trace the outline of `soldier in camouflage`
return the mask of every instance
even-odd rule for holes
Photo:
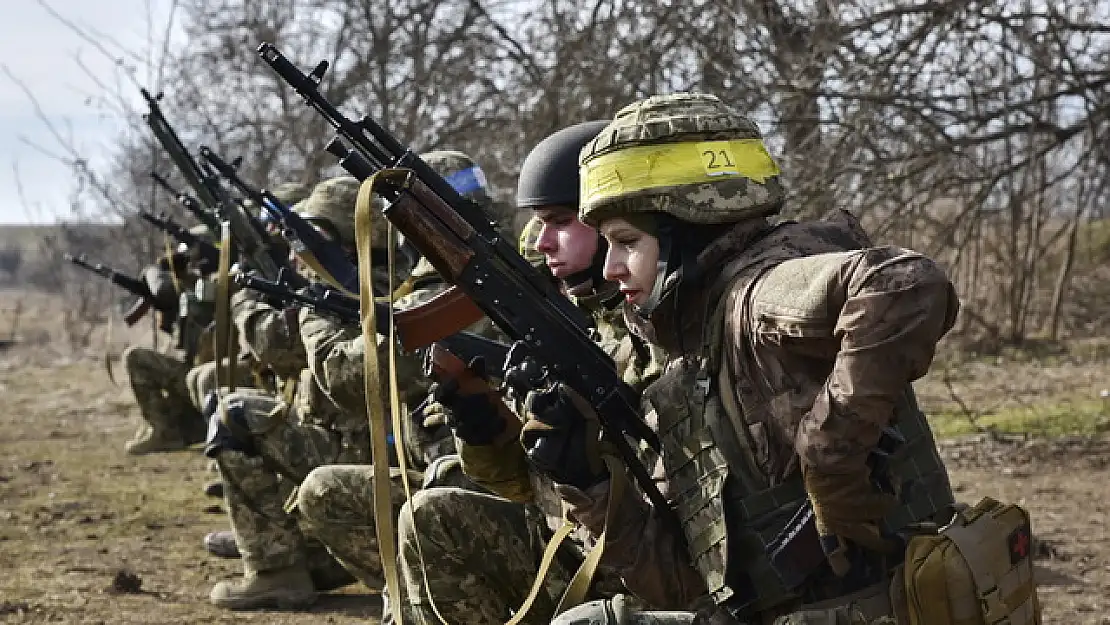
[[[562,525],[561,503],[551,481],[538,474],[529,473],[515,439],[504,440],[502,423],[489,406],[458,398],[442,398],[456,434],[463,470],[484,489],[451,487],[434,476],[403,511],[399,525],[400,565],[407,596],[406,619],[421,624],[439,623],[436,611],[448,622],[500,624],[520,609],[539,572],[539,562],[555,531]],[[523,164],[517,192],[518,206],[536,217],[520,238],[522,255],[552,273],[599,322],[598,339],[610,354],[623,359],[618,364],[632,381],[650,377],[646,359],[637,361],[635,351],[617,349],[622,334],[607,324],[620,301],[600,277],[599,236],[595,230],[578,222],[577,152],[607,123],[597,122],[576,125],[553,134],[533,149]],[[584,530],[560,546],[535,601],[521,623],[547,623],[583,556],[586,536]],[[592,597],[611,597],[623,589],[613,572],[602,571]],[[510,481],[501,478],[519,471]]]
[[[132,346],[123,353],[123,362],[144,423],[124,447],[132,455],[178,450],[204,439],[203,417],[191,400],[186,380],[190,367],[207,359],[202,330],[209,320],[204,310],[186,309],[186,313],[174,319],[172,353],[165,353],[149,348]],[[186,249],[164,257],[156,264],[145,269],[141,277],[154,296],[172,309],[181,310],[179,301],[193,292],[195,284],[206,280],[192,263]],[[201,226],[193,229],[193,234],[206,235],[205,229]]]
[[[681,527],[673,533],[663,514],[629,488],[617,502],[608,502],[615,480],[598,456],[596,413],[562,384],[530,394],[521,442],[531,465],[554,479],[572,517],[597,536],[607,531],[603,562],[617,569],[628,588],[653,609],[692,606],[690,612],[638,612],[608,601],[589,602],[558,616],[556,624],[631,623],[842,623],[874,625],[895,623],[889,591],[890,577],[903,554],[896,532],[916,523],[947,519],[953,499],[947,476],[926,421],[914,403],[910,382],[926,373],[938,341],[953,323],[959,306],[952,286],[938,265],[918,253],[895,247],[874,247],[847,220],[771,225],[767,218],[781,210],[784,198],[777,165],[768,154],[756,126],[711,95],[678,94],[648,98],[625,108],[581,151],[582,221],[599,227],[610,245],[603,275],[620,284],[636,331],[665,349],[671,359],[664,374],[644,392],[648,422],[659,433],[663,449],[654,471]]]
[[[369,464],[369,441],[363,382],[363,353],[365,349],[360,329],[304,309],[276,309],[253,292],[243,290],[233,296],[232,316],[245,350],[282,380],[279,397],[252,389],[226,397],[226,417],[218,412],[211,417],[228,426],[235,440],[224,449],[216,449],[236,545],[243,558],[244,578],[237,582],[219,582],[210,594],[213,604],[233,609],[306,606],[315,600],[317,592],[339,583],[321,581],[336,565],[320,544],[307,540],[300,527],[295,507],[285,505],[296,500],[296,490],[314,468],[333,463]],[[352,177],[324,180],[294,209],[353,256],[355,244],[354,208],[360,184]],[[388,241],[382,219],[371,236],[371,247],[384,257]],[[375,292],[386,293],[390,277],[384,267],[373,278]],[[397,283],[406,279],[409,267],[404,263],[395,269]]]
[[[203,412],[208,394],[216,389],[216,362],[208,361],[194,367],[188,372],[186,383],[190,398],[197,409]],[[234,371],[236,375],[233,385],[239,388],[246,386],[254,386],[267,380],[256,380],[254,374],[258,364],[252,361],[249,353],[243,353],[228,356],[238,358]],[[275,198],[286,205],[294,205],[309,197],[311,190],[311,186],[300,183],[288,182],[277,185],[272,192]],[[263,213],[262,217],[268,218],[268,213]],[[211,341],[211,337],[205,337],[205,340]],[[273,392],[277,391],[273,388],[268,388]]]
[[[297,508],[301,513],[303,527],[327,546],[328,550],[358,579],[371,589],[383,589],[383,572],[377,545],[373,499],[373,465],[334,464],[320,467],[311,472],[298,491]],[[428,396],[430,382],[424,374],[420,354],[406,353],[397,349],[398,379],[403,392],[402,402],[405,415],[403,439],[409,466],[418,469],[428,468],[424,480],[430,483],[475,488],[447,457],[455,452],[455,444],[449,428],[431,411],[421,411],[412,419],[408,418],[410,407],[415,407]],[[464,197],[473,201],[489,212],[492,206],[491,194],[479,167],[465,154],[455,151],[436,151],[422,154],[421,158]],[[426,260],[421,259],[414,270],[411,280],[413,291],[393,301],[394,309],[401,310],[421,305],[443,291],[448,286]],[[395,482],[392,491],[395,515],[404,501],[399,471],[393,470]],[[495,339],[492,324],[484,319],[467,330]],[[379,338],[380,361],[386,362],[385,337]],[[423,478],[420,474],[413,473],[410,482],[419,487]]]

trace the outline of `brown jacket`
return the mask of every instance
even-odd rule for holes
[[[857,248],[860,240],[842,225],[818,222],[782,225],[768,232],[744,223],[709,246],[698,259],[706,273],[702,288],[681,297],[681,310],[660,309],[642,329],[674,357],[668,367],[681,367],[709,356],[727,364],[740,382],[732,390],[746,422],[743,445],[749,445],[761,486],[773,486],[796,474],[800,461],[821,472],[849,474],[864,464],[908,383],[926,374],[937,342],[953,324],[959,302],[944,272],[921,254],[893,247]],[[616,519],[610,519],[604,562],[620,570],[628,588],[654,606],[690,605],[706,592],[706,584],[681,544],[662,528],[650,505],[630,492],[620,504]],[[608,481],[586,492],[563,486],[559,488],[573,515],[596,535],[604,528]],[[667,405],[648,405],[647,416],[652,426],[666,428],[673,418]],[[666,477],[661,465],[655,471],[668,498],[683,494]],[[718,345],[705,345],[714,323],[720,329]],[[712,441],[727,455],[734,441]],[[709,393],[720,392],[715,383]]]

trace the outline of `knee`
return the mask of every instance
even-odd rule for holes
[[[397,525],[399,546],[414,545],[419,533],[421,539],[429,537],[429,528],[434,528],[444,521],[444,513],[451,514],[454,505],[459,505],[454,502],[448,489],[437,488],[428,490],[420,490],[413,494],[412,498],[403,505],[400,512]],[[427,545],[429,541],[424,539],[421,545]]]
[[[551,621],[551,625],[626,625],[627,620],[618,620],[623,614],[618,615],[614,609],[611,600],[604,599],[587,602],[570,609],[557,616]]]
[[[444,486],[455,482],[454,476],[458,473],[462,473],[462,466],[458,455],[451,454],[436,458],[427,468],[424,473],[422,489],[426,489]]]
[[[337,491],[334,487],[336,483],[334,466],[325,465],[313,469],[306,477],[297,489],[296,507],[304,519],[311,524],[318,524],[327,520],[330,515],[327,511],[334,506]]]

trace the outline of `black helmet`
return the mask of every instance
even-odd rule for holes
[[[609,124],[605,121],[591,121],[577,124],[558,131],[548,136],[533,148],[523,162],[519,176],[516,198],[517,207],[523,209],[535,209],[543,206],[566,205],[577,207],[579,200],[579,156],[581,149],[603,129]]]

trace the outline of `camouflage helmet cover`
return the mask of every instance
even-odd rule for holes
[[[484,207],[488,206],[493,201],[488,182],[483,171],[472,158],[464,153],[453,150],[436,150],[421,154],[420,158],[432,169],[443,178],[461,195]]]
[[[271,194],[281,202],[287,206],[291,206],[307,198],[311,193],[311,187],[305,184],[292,182],[286,182],[278,185],[271,190]]]
[[[779,168],[767,152],[756,124],[713,96],[693,92],[650,97],[622,108],[610,124],[582,149],[580,156],[581,190],[580,216],[583,222],[596,226],[609,217],[632,213],[665,213],[683,221],[701,224],[729,223],[779,212],[785,195],[778,178]]]
[[[342,176],[322,181],[314,188],[309,196],[295,205],[294,210],[308,221],[336,235],[341,243],[351,247],[355,247],[355,218],[354,213],[360,185],[356,178],[349,176]],[[378,214],[372,221],[371,247],[386,249],[388,236],[388,222]],[[374,196],[375,208],[380,212],[385,203],[378,197]]]

